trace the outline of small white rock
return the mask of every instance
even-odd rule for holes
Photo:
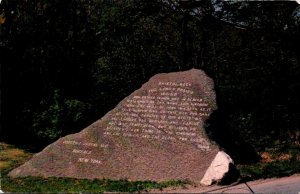
[[[200,183],[207,186],[212,185],[212,184],[221,180],[229,170],[229,168],[230,164],[234,164],[233,161],[229,155],[222,151],[219,151],[209,167],[205,173],[205,174]]]

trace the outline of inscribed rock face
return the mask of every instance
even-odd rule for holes
[[[205,133],[204,124],[209,115],[217,108],[213,82],[202,70],[192,69],[188,71],[158,74],[154,76],[140,88],[124,99],[112,110],[99,120],[78,133],[66,136],[49,145],[39,153],[35,154],[31,160],[9,173],[10,177],[30,176],[87,178],[92,179],[97,178],[162,181],[173,179],[188,179],[195,182],[199,182],[215,157],[219,150],[217,146],[209,140]]]

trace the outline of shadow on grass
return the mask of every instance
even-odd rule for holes
[[[299,160],[293,158],[289,160],[279,161],[275,161],[267,163],[258,163],[250,165],[242,165],[238,166],[239,171],[240,169],[241,176],[241,180],[244,181],[249,181],[264,178],[262,179],[268,178],[279,177],[288,176],[296,173],[300,173],[300,164]]]

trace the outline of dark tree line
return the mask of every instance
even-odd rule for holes
[[[63,1],[29,0],[2,0],[1,7],[5,20],[0,26],[1,68],[1,140],[33,146],[39,149],[58,138],[67,134],[77,132],[109,111],[121,100],[157,73],[185,70],[192,68],[204,69],[215,81],[219,109],[208,124],[208,133],[228,150],[236,155],[240,154],[239,149],[251,146],[257,150],[262,150],[268,147],[279,145],[299,145],[300,132],[299,127],[299,95],[300,91],[299,36],[300,9],[296,2],[253,2],[157,0],[153,1],[139,0],[116,1],[100,0],[67,0]]]

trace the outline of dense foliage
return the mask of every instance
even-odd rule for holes
[[[299,114],[300,94],[299,35],[300,10],[296,2],[243,2],[221,1],[134,0],[120,1],[98,0],[55,0],[51,1],[41,0],[2,0],[1,5],[2,10],[0,27],[1,67],[1,140],[30,145],[39,149],[58,138],[67,134],[77,132],[109,111],[122,99],[140,86],[156,73],[201,68],[214,79],[219,109],[208,123],[208,133],[231,153],[241,156],[240,162],[252,154],[240,154],[251,149],[259,150],[278,145],[300,144]]]

